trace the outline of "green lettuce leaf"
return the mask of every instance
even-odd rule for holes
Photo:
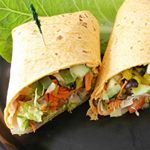
[[[61,76],[64,80],[65,81],[65,85],[69,85],[75,81],[75,79],[71,74],[69,69],[63,69],[65,70],[60,70],[59,72]]]
[[[20,107],[18,108],[17,117],[24,118],[28,120],[32,120],[38,122],[42,122],[42,117],[43,113],[40,109],[39,111],[39,108],[34,106],[34,102],[32,101],[29,101],[25,102],[20,102]]]
[[[40,17],[41,16],[50,16],[59,14],[63,13],[72,12],[83,10],[88,10],[92,12],[96,17],[101,24],[101,46],[103,53],[106,47],[109,35],[111,31],[115,16],[118,9],[124,0],[29,0],[0,0],[0,55],[4,58],[9,62],[11,62],[12,46],[12,41],[11,32],[13,28],[32,19],[32,16],[30,11],[29,6],[32,3],[35,7]]]
[[[39,80],[39,81],[42,85],[44,90],[45,90],[50,86],[52,82],[50,78],[49,77],[45,77]]]
[[[21,129],[23,131],[29,127],[29,120],[23,117],[17,117],[17,121],[19,129]]]

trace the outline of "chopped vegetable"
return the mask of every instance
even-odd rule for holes
[[[65,85],[69,85],[74,82],[75,82],[75,79],[71,74],[69,70],[70,69],[64,69],[66,70],[61,70],[60,73],[61,77],[64,79],[65,83]]]
[[[138,112],[136,111],[140,109],[141,109],[145,103],[145,100],[143,96],[140,96],[140,97],[134,100],[132,105],[131,106],[130,105],[128,109],[130,113]]]
[[[146,84],[149,85],[150,83],[150,74],[146,74],[143,76],[142,83],[142,84]]]
[[[133,75],[133,79],[134,79],[139,83],[137,84],[141,84],[142,78],[140,75],[136,76],[138,75],[134,76]]]
[[[17,115],[17,122],[20,130],[21,129],[23,131],[27,128],[29,127],[29,120],[32,120],[38,122],[42,122],[42,120],[43,112],[38,108],[34,106],[34,102],[32,101],[29,101],[25,102],[18,102],[20,103],[20,107],[18,108]]]
[[[141,95],[145,93],[150,92],[150,86],[148,85],[144,85],[140,84],[137,88],[132,88],[132,91],[134,95]]]
[[[70,68],[71,75],[75,78],[80,77],[78,78],[83,78],[90,70],[90,68],[85,65],[76,65],[78,66],[74,66]]]
[[[45,90],[50,86],[52,82],[50,78],[49,77],[45,77],[43,78],[39,81],[42,85],[44,90]]]
[[[38,81],[32,84],[33,94],[35,94],[35,90],[37,89],[37,94],[39,97],[42,96],[43,92],[43,85]]]
[[[91,88],[92,84],[93,76],[92,72],[88,72],[85,76],[85,87],[86,91],[89,91]]]
[[[42,122],[42,118],[43,112],[37,107],[35,107],[33,101],[28,101],[26,102],[18,102],[20,103],[20,107],[18,108],[17,115],[19,117],[24,117],[25,119],[32,120],[38,122]]]
[[[60,82],[58,83],[63,86],[65,84],[65,80],[63,79],[59,73],[52,75],[57,78],[56,79]]]
[[[95,105],[97,106],[97,110],[100,115],[108,115],[108,113],[111,117],[115,117],[120,116],[127,112],[128,110],[131,114],[132,113],[134,112],[138,117],[139,115],[138,109],[146,108],[149,106],[150,98],[150,74],[148,74],[150,70],[150,63],[149,65],[145,65],[134,67],[130,69],[124,71],[110,79],[105,85],[103,90],[102,93],[101,103],[105,104],[106,106],[105,110],[101,105]],[[106,112],[104,113],[100,113],[104,111]],[[100,111],[99,109],[100,107]],[[106,111],[107,109],[107,113]]]
[[[121,90],[121,86],[116,82],[117,81],[112,78],[109,82],[108,84],[108,88],[106,92],[104,92],[103,96],[104,100],[108,100],[108,97],[110,99],[111,98],[117,94],[119,94],[117,93]]]
[[[76,81],[76,89],[78,89],[82,87],[83,85],[83,78],[77,78]]]
[[[68,89],[63,87],[59,87],[58,94],[57,93],[58,98],[66,100],[71,94],[72,93],[70,89],[69,91]]]
[[[61,106],[61,105],[65,104],[67,100],[72,93],[72,91],[64,87],[59,87],[58,90],[57,94],[55,91],[52,91],[52,92],[48,94],[48,100],[50,103],[50,109],[54,110],[59,109],[57,108]]]
[[[29,127],[29,120],[23,117],[21,117],[17,116],[17,121],[19,129],[21,129],[23,131]]]
[[[35,91],[34,104],[35,108],[36,107],[38,102],[37,101],[39,97],[37,92],[37,88],[36,87]]]
[[[133,70],[129,69],[127,70],[126,70],[122,72],[123,78],[123,79],[130,80],[132,77],[132,71]]]
[[[135,79],[140,85],[143,77],[135,70],[133,70],[133,75],[134,73],[133,79]]]
[[[56,86],[56,84],[52,82],[48,88],[45,93],[47,94],[55,90]]]
[[[25,130],[25,129],[30,127],[34,132],[36,129],[37,123],[43,122],[48,119],[50,119],[46,116],[54,115],[58,113],[57,112],[65,110],[63,109],[68,109],[68,111],[71,111],[78,105],[89,98],[89,92],[87,91],[90,91],[92,87],[93,74],[90,70],[90,68],[89,68],[84,65],[78,65],[80,66],[75,66],[69,70],[69,69],[62,70],[52,76],[47,76],[34,83],[30,86],[31,90],[30,99],[26,101],[23,101],[19,99],[19,106],[17,112],[17,118],[18,126],[21,130]],[[82,82],[85,81],[85,83]]]
[[[109,100],[109,96],[108,96],[106,91],[103,91],[102,99],[105,100]]]

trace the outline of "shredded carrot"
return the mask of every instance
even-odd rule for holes
[[[118,108],[120,106],[121,102],[121,100],[117,99],[115,100],[113,100],[109,102],[108,107],[108,111],[111,112],[116,108]]]
[[[128,82],[126,81],[125,81],[121,88],[120,92],[118,93],[117,98],[118,98],[122,95],[123,91],[126,86]]]
[[[93,76],[92,72],[88,72],[85,76],[85,87],[86,91],[89,91],[91,88]]]
[[[73,90],[70,90],[64,87],[60,87],[60,85],[57,90],[57,94],[55,91],[55,90],[50,93],[47,94],[49,95],[45,97],[49,98],[47,99],[50,103],[50,108],[51,110],[55,110],[63,104],[72,93]]]
[[[58,94],[58,98],[66,100],[71,94],[72,93],[71,90],[68,89],[63,87],[59,87]]]
[[[49,94],[48,93],[44,95],[46,100],[48,101],[49,99]]]
[[[36,129],[36,125],[31,121],[29,123],[34,133],[35,133]]]
[[[58,97],[54,94],[56,93],[54,93],[53,92],[49,94],[49,99],[48,99],[50,102],[57,101]]]
[[[40,108],[42,112],[46,112],[47,110],[47,106],[43,106]]]

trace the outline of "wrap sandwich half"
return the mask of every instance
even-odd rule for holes
[[[115,22],[108,45],[100,70],[97,82],[96,87],[91,97],[90,102],[90,108],[87,113],[91,118],[93,120],[98,120],[98,115],[105,116],[110,115],[110,117],[116,117],[121,116],[127,112],[132,113],[136,113],[136,115],[139,115],[138,109],[148,108],[150,100],[150,0],[126,0],[125,1],[119,10],[117,14]]]
[[[33,21],[29,22],[17,27],[12,31],[13,43],[13,52],[9,84],[6,107],[4,112],[5,122],[13,134],[19,134],[19,135],[35,131],[38,128],[59,114],[66,110],[71,111],[76,107],[88,99],[93,89],[98,71],[97,69],[100,64],[100,48],[99,29],[99,25],[95,17],[87,11],[78,12],[49,17],[42,17],[40,18],[45,44],[44,43],[36,25]]]

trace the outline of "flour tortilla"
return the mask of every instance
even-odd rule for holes
[[[81,11],[79,12],[64,14],[56,16],[48,17],[40,17],[41,26],[43,33],[44,39],[46,44],[45,46],[41,35],[34,21],[29,22],[24,24],[17,27],[12,31],[13,43],[13,51],[11,68],[9,86],[7,96],[7,101],[5,110],[4,115],[6,124],[10,128],[14,128],[8,122],[8,112],[11,103],[15,101],[24,88],[45,76],[50,75],[57,72],[62,69],[69,68],[72,66],[80,64],[85,64],[90,67],[95,68],[100,65],[100,47],[99,26],[98,22],[94,16],[90,12],[86,11]]]
[[[101,94],[105,84],[110,79],[114,76],[127,69],[137,66],[146,64],[150,64],[150,1],[148,0],[125,0],[125,1],[119,10],[117,14],[115,22],[109,41],[103,61],[100,70],[96,86],[94,91],[91,97],[90,103],[91,109],[90,108],[88,112],[93,119],[97,119],[97,115],[95,110],[92,110],[92,106],[95,109],[92,103],[92,100],[101,98]]]

